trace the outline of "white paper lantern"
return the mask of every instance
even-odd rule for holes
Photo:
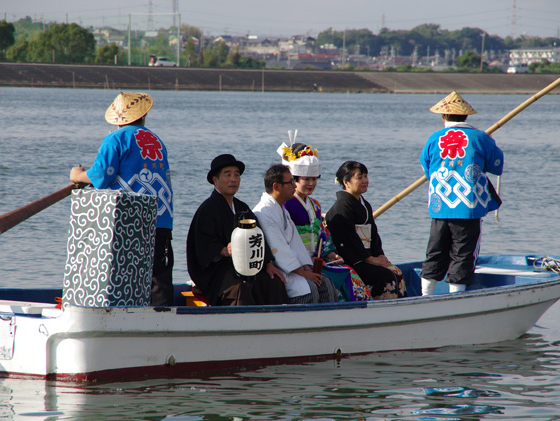
[[[231,248],[233,264],[237,273],[243,276],[254,276],[262,269],[264,262],[265,242],[263,233],[261,229],[257,227],[255,219],[243,219],[238,222],[238,227],[234,229],[231,239]]]

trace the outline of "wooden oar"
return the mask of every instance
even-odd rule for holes
[[[559,78],[543,89],[525,101],[485,131],[487,134],[491,134],[533,103],[560,85],[560,78]],[[399,201],[415,190],[427,181],[425,174],[422,177],[388,201],[383,205],[373,212],[373,217],[376,218],[390,208]],[[498,178],[498,185],[500,181]]]
[[[85,185],[71,184],[60,190],[33,202],[20,208],[0,216],[0,235],[11,228],[27,219],[37,213],[56,203],[71,194],[72,190],[81,188]]]

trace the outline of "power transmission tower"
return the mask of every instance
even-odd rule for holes
[[[513,0],[512,14],[511,33],[512,38],[515,39],[517,35],[517,13],[516,0]]]
[[[152,30],[153,28],[153,15],[152,2],[151,0],[149,1],[148,20],[148,30]]]

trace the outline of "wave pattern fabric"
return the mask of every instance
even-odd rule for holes
[[[152,270],[158,202],[157,197],[118,190],[80,190],[72,192],[70,227],[67,250],[68,254],[63,283],[63,308],[73,305],[91,307],[124,306],[150,306]]]

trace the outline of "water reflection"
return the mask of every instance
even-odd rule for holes
[[[296,365],[281,365],[186,379],[86,385],[60,384],[32,380],[0,379],[0,417],[49,419],[242,420],[391,420],[560,419],[560,305],[553,306],[523,339],[490,346],[444,348],[433,352],[392,352]],[[211,192],[204,178],[212,157],[227,151],[248,163],[238,196],[249,204],[256,203],[263,189],[261,176],[270,163],[279,161],[275,150],[286,137],[287,129],[298,129],[302,140],[318,148],[325,169],[315,194],[326,211],[335,199],[334,172],[343,160],[359,158],[369,167],[372,179],[367,199],[377,208],[421,176],[418,155],[428,135],[441,126],[439,121],[426,110],[441,98],[430,95],[327,95],[182,92],[153,92],[156,105],[149,115],[149,126],[164,138],[170,153],[175,195],[174,248],[176,252],[175,283],[188,280],[183,248],[191,218],[199,203]],[[0,165],[0,213],[8,212],[67,185],[69,169],[79,163],[90,166],[102,138],[110,131],[102,114],[115,95],[114,91],[0,88],[4,100],[11,108],[9,113],[0,109],[4,153]],[[560,146],[551,124],[557,120],[560,102],[553,96],[543,98],[494,134],[506,157],[502,189],[503,204],[498,221],[492,215],[483,220],[482,254],[535,252],[560,255],[556,227],[560,212],[556,196]],[[0,265],[3,285],[15,287],[60,286],[64,267],[69,216],[68,203],[62,201],[1,236]],[[420,188],[377,220],[387,254],[395,263],[422,259],[429,231],[425,189]],[[468,99],[479,112],[471,122],[484,130],[527,98],[523,95],[471,95]]]
[[[174,277],[178,283],[189,279],[184,257],[186,236],[194,211],[212,190],[204,179],[211,159],[222,152],[232,153],[247,164],[238,197],[252,206],[257,203],[263,190],[262,177],[268,165],[279,160],[276,150],[280,143],[287,140],[287,130],[297,128],[302,140],[318,148],[323,164],[323,173],[314,195],[326,211],[335,201],[334,172],[345,159],[358,159],[368,165],[371,180],[367,198],[376,209],[422,176],[419,153],[428,136],[441,126],[441,121],[427,109],[439,99],[432,95],[347,95],[271,94],[153,91],[155,105],[148,118],[148,125],[165,140],[169,152],[175,196],[174,248],[177,256]],[[0,111],[0,125],[4,128],[2,144],[5,151],[0,166],[0,215],[67,186],[69,169],[79,163],[90,167],[102,139],[111,129],[102,116],[115,91],[55,89],[0,88],[3,100],[11,106],[10,113]],[[560,209],[556,202],[556,175],[560,170],[560,145],[552,125],[560,111],[560,101],[547,95],[493,134],[506,156],[502,188],[503,205],[498,222],[492,215],[484,219],[481,254],[534,252],[560,255],[559,243],[552,227],[560,218]],[[68,199],[44,211],[4,234],[0,246],[0,263],[4,285],[33,286],[40,280],[43,286],[61,286],[64,269],[69,216]],[[430,222],[426,207],[427,191],[425,185],[377,219],[377,223],[383,239],[385,253],[394,262],[418,261],[424,257]],[[490,126],[527,98],[522,95],[470,95],[468,99],[478,111],[471,122],[482,129]],[[20,259],[11,258],[16,248]],[[54,104],[46,108],[36,104]],[[76,106],[85,102],[87,107]]]
[[[186,379],[83,385],[54,383],[30,380],[0,379],[1,417],[31,416],[46,419],[162,419],[185,420],[281,420],[354,419],[358,420],[436,419],[473,420],[490,416],[507,419],[518,418],[547,419],[560,416],[560,366],[559,349],[538,334],[532,333],[521,339],[490,346],[451,347],[429,352],[388,352],[306,364],[269,366],[254,370],[230,372]]]

